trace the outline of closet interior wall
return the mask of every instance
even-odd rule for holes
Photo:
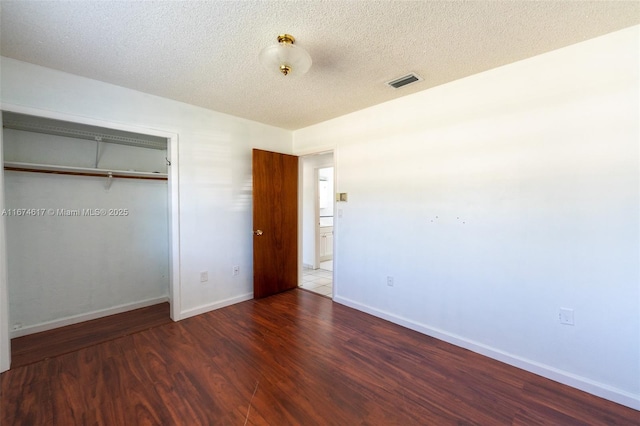
[[[167,301],[169,297],[169,242],[167,170],[166,149],[155,149],[7,128],[6,123],[3,132],[5,173],[5,212],[7,235],[9,321],[12,338],[139,307]],[[65,174],[59,170],[55,172],[15,171],[15,164],[30,164],[58,169],[85,170],[85,174]],[[132,175],[139,174],[136,178],[109,178],[105,175],[112,170],[116,177],[118,169]]]

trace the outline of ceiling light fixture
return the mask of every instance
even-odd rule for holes
[[[307,72],[311,65],[312,61],[310,55],[302,48],[294,45],[295,39],[292,35],[286,34],[282,34],[277,37],[278,44],[272,45],[265,48],[261,51],[259,59],[262,64],[269,70],[283,74],[285,76],[290,75],[301,75]]]

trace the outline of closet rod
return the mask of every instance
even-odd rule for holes
[[[81,171],[48,170],[20,167],[8,166],[4,166],[4,170],[9,171],[44,173],[52,174],[71,175],[81,176],[104,177],[109,177],[108,172],[102,173],[96,173]],[[111,176],[114,178],[141,179],[146,180],[168,180],[168,177],[164,176],[141,176],[137,175],[120,174],[117,172],[111,172]]]

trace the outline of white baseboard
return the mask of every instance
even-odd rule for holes
[[[451,333],[428,326],[360,303],[340,296],[335,296],[333,300],[338,303],[389,321],[421,333],[469,350],[560,383],[564,384],[597,396],[631,408],[640,411],[640,395],[636,395],[553,367],[523,358]]]
[[[74,324],[125,312],[161,303],[169,301],[167,296],[166,296],[130,303],[120,305],[113,307],[67,317],[23,327],[19,329],[10,331],[10,338],[20,337]]]
[[[197,307],[182,311],[180,315],[180,320],[182,320],[194,316],[218,309],[238,303],[249,300],[253,299],[253,292],[234,297],[222,300],[214,303],[203,305]]]

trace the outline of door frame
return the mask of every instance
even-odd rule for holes
[[[323,167],[314,167],[313,179],[314,179],[313,191],[314,203],[314,259],[313,268],[315,269],[319,268],[320,264],[320,226],[319,224],[320,220],[320,216],[319,209],[320,211],[319,195],[320,197],[319,188],[319,169]]]
[[[169,248],[169,292],[170,314],[172,320],[177,321],[181,319],[180,282],[180,258],[179,179],[178,133],[154,129],[144,126],[132,125],[81,116],[6,103],[1,103],[0,108],[0,113],[4,111],[95,126],[161,137],[168,139],[167,158],[170,163],[168,170],[168,186]],[[10,368],[10,325],[7,315],[0,315],[0,328],[2,329],[0,347],[9,349],[9,354],[0,353],[0,372]],[[8,287],[5,268],[3,272],[4,277],[0,277],[0,311],[8,312]],[[0,220],[0,226],[5,227],[7,222],[3,216]],[[0,243],[5,248],[4,253],[6,253],[6,242],[3,237]],[[0,196],[4,199],[4,185],[0,190]],[[2,166],[0,172],[4,177],[4,170]],[[0,259],[3,264],[7,259]]]

